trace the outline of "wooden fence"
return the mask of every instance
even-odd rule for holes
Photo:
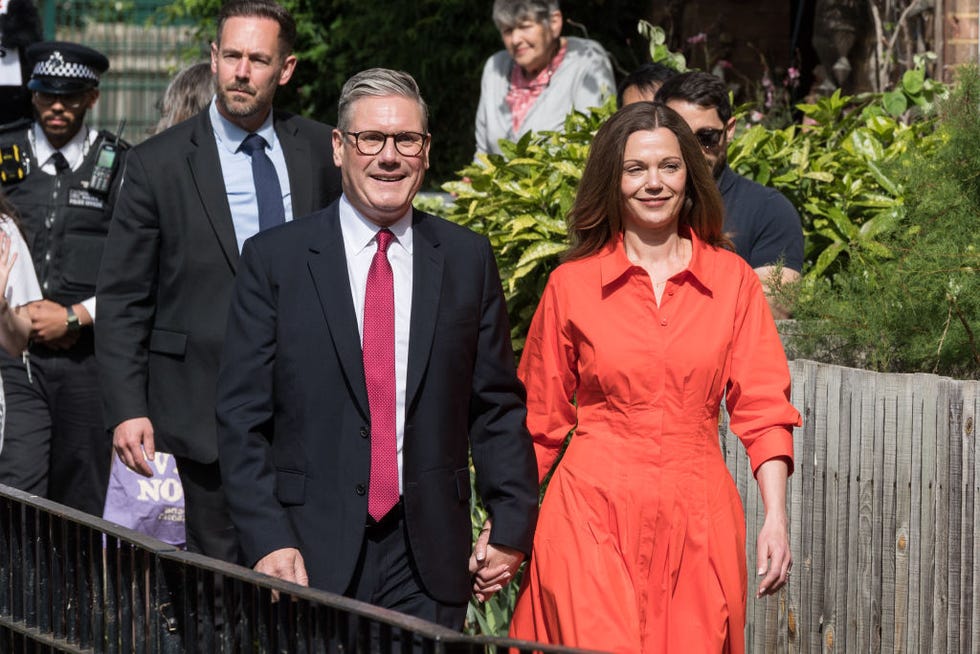
[[[980,404],[980,382],[954,380],[927,374],[883,374],[800,360],[791,362],[794,404],[804,416],[804,426],[794,432],[796,471],[789,481],[788,498],[794,569],[790,584],[775,597],[754,600],[755,539],[765,514],[746,456],[736,437],[723,427],[722,443],[727,461],[741,491],[747,515],[747,554],[750,583],[746,640],[748,652],[980,652],[980,544],[976,420]]]

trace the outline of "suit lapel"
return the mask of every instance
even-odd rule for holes
[[[188,155],[188,162],[192,176],[207,217],[216,236],[227,261],[232,270],[236,270],[239,256],[237,241],[224,183],[221,174],[221,166],[207,108],[198,114],[197,123],[191,137],[191,141],[194,147]]]
[[[289,179],[293,218],[300,218],[313,212],[315,208],[312,204],[313,198],[312,187],[310,142],[306,139],[299,138],[295,126],[284,119],[279,119],[279,115],[274,115],[276,133],[282,147]]]
[[[350,288],[345,252],[339,219],[339,203],[335,203],[318,214],[321,224],[317,241],[309,246],[308,265],[321,307],[337,356],[360,411],[368,419],[370,414],[363,369],[362,350]]]
[[[406,389],[406,407],[411,407],[418,392],[429,358],[435,331],[443,276],[444,256],[439,249],[440,243],[424,218],[425,214],[415,211],[413,221],[413,250],[413,290]]]

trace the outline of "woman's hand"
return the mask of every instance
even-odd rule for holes
[[[792,565],[792,555],[789,546],[786,511],[769,511],[758,536],[757,545],[757,575],[762,578],[756,594],[757,599],[767,595],[772,595],[785,585],[789,578]]]
[[[765,521],[759,533],[757,543],[757,574],[761,579],[755,598],[773,594],[785,585],[789,577],[792,566],[792,557],[788,537],[788,519],[786,509],[786,488],[789,467],[787,459],[780,457],[765,461],[755,473],[766,512]]]

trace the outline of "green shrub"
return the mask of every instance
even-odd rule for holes
[[[968,378],[980,377],[980,286],[977,282],[980,258],[980,76],[975,65],[959,71],[958,85],[942,107],[938,130],[923,147],[910,148],[893,162],[886,171],[898,190],[904,189],[893,226],[879,235],[878,243],[890,256],[864,259],[861,266],[851,265],[812,287],[812,296],[804,298],[797,310],[799,333],[796,340],[802,354],[825,354],[840,362],[882,371],[929,372]]]
[[[455,201],[442,215],[489,237],[496,253],[509,309],[515,351],[520,351],[532,316],[551,270],[557,265],[560,253],[567,249],[567,225],[565,219],[572,204],[593,136],[603,122],[615,109],[615,100],[611,97],[604,107],[592,110],[589,114],[574,112],[566,118],[563,132],[528,133],[514,144],[503,142],[503,155],[481,155],[479,161],[464,168],[459,174],[465,180],[445,183],[443,189],[455,195]]]
[[[804,116],[804,125],[794,124],[782,129],[768,129],[758,124],[739,134],[729,147],[729,162],[733,170],[760,183],[779,189],[801,213],[806,244],[804,276],[809,284],[844,269],[850,262],[862,266],[894,255],[882,242],[882,237],[896,227],[904,199],[899,182],[888,171],[912,149],[928,154],[938,142],[934,135],[934,101],[946,91],[943,85],[924,78],[925,59],[920,59],[918,68],[907,72],[900,87],[887,93],[848,97],[837,92],[814,103],[797,105]]]

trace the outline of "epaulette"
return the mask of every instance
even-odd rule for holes
[[[5,124],[0,126],[0,183],[4,186],[22,181],[31,171],[30,147],[28,132],[32,121],[24,119]]]

